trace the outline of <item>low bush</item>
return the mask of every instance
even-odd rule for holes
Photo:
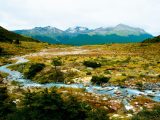
[[[141,82],[137,82],[136,85],[137,87],[142,88],[143,87],[143,83]]]
[[[34,63],[36,64],[32,64],[30,67],[28,72],[26,73],[25,74],[26,78],[29,79],[33,78],[36,74],[37,73],[41,71],[45,66],[45,64],[39,63]]]
[[[83,64],[84,65],[87,67],[89,67],[96,68],[101,67],[101,63],[100,63],[93,61],[84,61]]]
[[[92,73],[91,72],[87,72],[86,75],[92,75]]]
[[[43,73],[44,75],[42,77],[38,76],[34,78],[34,80],[42,84],[46,83],[59,82],[64,82],[64,73],[63,73],[59,70],[55,71],[57,72],[53,71],[48,73]]]
[[[110,79],[110,77],[100,76],[93,76],[91,80],[92,83],[95,84],[100,85],[104,83],[107,83]]]
[[[146,110],[146,109],[133,116],[132,120],[159,120],[160,118],[160,106],[156,106],[156,107],[152,109],[154,110]]]
[[[107,114],[107,111],[102,109],[96,109],[84,102],[82,102],[78,100],[73,96],[69,95],[66,99],[63,99],[61,94],[59,93],[54,89],[53,89],[50,91],[46,89],[40,92],[28,92],[24,94],[24,97],[22,101],[21,102],[22,106],[17,108],[16,112],[10,115],[8,120],[108,120],[109,118]]]
[[[14,44],[20,44],[20,42],[17,38],[14,42]]]
[[[61,66],[62,64],[61,58],[53,58],[52,63],[50,63],[56,67],[57,66]]]
[[[0,56],[3,52],[3,48],[0,47]]]
[[[8,94],[7,93],[7,88],[2,86],[0,86],[0,120],[8,120],[7,116],[13,113],[14,113],[14,112],[16,108],[16,106],[11,99],[10,99]]]

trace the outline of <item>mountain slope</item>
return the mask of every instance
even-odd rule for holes
[[[110,27],[104,28],[103,27],[95,29],[92,33],[91,31],[91,34],[96,34],[109,35],[113,34],[121,36],[137,35],[145,34],[149,34],[143,30],[143,29],[131,27],[123,24],[120,24],[114,27]]]
[[[63,37],[62,35],[61,42],[64,44],[79,45],[86,45],[101,44],[119,43],[132,43],[139,42],[145,39],[145,38],[149,38],[152,37],[152,36],[145,34],[138,36],[133,35],[125,36],[119,36],[114,34],[110,35],[92,35],[92,36],[85,34],[80,34],[78,35],[73,37],[65,36]]]
[[[64,31],[61,30],[57,28],[49,26],[45,26],[47,27],[36,27],[32,29],[24,30],[19,30],[13,31],[16,33],[31,37],[42,41],[51,43],[51,42],[55,43],[59,42],[56,38],[57,36],[63,34]]]
[[[144,40],[143,43],[160,43],[160,34],[159,36],[149,39]]]
[[[142,29],[138,28],[134,28],[126,25],[120,24],[118,26],[112,27],[103,28],[103,27],[95,29],[90,29],[85,27],[81,27],[79,26],[71,28],[71,27],[64,31],[57,28],[48,26],[46,27],[37,27],[32,29],[26,30],[17,30],[13,32],[20,34],[32,37],[40,40],[43,41],[51,43],[57,43],[66,44],[77,45],[96,44],[115,43],[120,43],[137,42],[141,42],[146,39],[154,37],[152,35],[146,32]]]
[[[21,35],[17,34],[13,32],[9,31],[6,29],[0,26],[0,42],[12,42],[14,40],[27,41],[39,41],[34,39],[27,37],[25,37]]]

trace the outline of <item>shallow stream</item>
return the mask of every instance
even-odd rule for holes
[[[160,91],[158,90],[153,92],[152,90],[144,90],[143,92],[135,89],[127,88],[122,88],[115,86],[104,87],[98,86],[94,86],[90,84],[89,86],[85,86],[82,84],[71,84],[55,83],[42,84],[36,83],[28,79],[25,79],[23,75],[19,72],[17,71],[13,71],[8,68],[9,66],[27,62],[30,61],[22,57],[16,57],[16,58],[18,61],[16,63],[12,64],[8,64],[0,67],[0,71],[9,74],[7,78],[6,78],[7,80],[16,81],[20,82],[24,87],[44,87],[48,88],[53,87],[64,87],[81,88],[85,88],[86,92],[89,92],[99,94],[110,95],[112,97],[116,97],[123,100],[124,98],[125,102],[123,103],[127,103],[126,100],[129,101],[134,97],[140,95],[148,95],[152,96],[151,99],[155,101],[160,102]]]

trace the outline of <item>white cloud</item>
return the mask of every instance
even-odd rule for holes
[[[74,26],[78,25],[85,26],[92,28],[103,26],[113,26],[120,23],[128,24],[129,25],[143,28],[147,31],[155,35],[160,34],[160,15],[159,17],[160,9],[160,0],[0,0],[0,25],[4,26],[10,29],[16,29],[29,28],[37,26],[44,26],[48,25],[55,26],[62,29],[66,29],[67,27]]]

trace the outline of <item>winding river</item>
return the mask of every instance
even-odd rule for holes
[[[18,61],[16,63],[12,64],[8,64],[0,67],[0,71],[6,73],[8,73],[8,77],[6,78],[7,80],[16,81],[20,82],[23,86],[24,87],[44,87],[48,88],[53,87],[64,87],[81,88],[85,88],[86,92],[92,92],[90,93],[109,95],[112,97],[116,97],[120,99],[124,100],[124,104],[128,105],[128,109],[130,109],[127,101],[129,101],[134,97],[140,95],[146,95],[146,96],[150,94],[150,95],[154,95],[150,98],[155,101],[160,102],[160,91],[158,90],[153,92],[152,90],[144,90],[143,92],[135,89],[126,88],[122,88],[115,86],[103,87],[99,86],[95,86],[91,85],[87,86],[87,87],[82,84],[71,84],[69,85],[61,83],[54,83],[42,84],[36,83],[28,79],[25,79],[21,73],[17,71],[13,71],[8,68],[9,66],[27,62],[30,60],[28,60],[23,57],[16,57],[16,58]]]

